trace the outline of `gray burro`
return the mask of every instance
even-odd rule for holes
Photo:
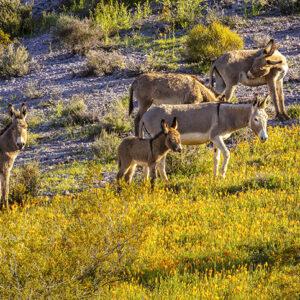
[[[11,171],[13,167],[15,159],[23,148],[24,148],[27,141],[27,125],[26,121],[27,109],[25,104],[23,103],[19,112],[15,110],[11,104],[9,107],[9,113],[11,118],[11,122],[0,132],[0,173],[1,195],[1,207],[5,206],[9,208],[8,200],[9,190],[9,182]]]
[[[278,47],[272,38],[263,49],[247,50],[237,50],[226,53],[218,58],[212,65],[210,72],[210,86],[213,87],[213,74],[216,82],[215,88],[216,92],[220,94],[220,99],[223,94],[228,101],[231,99],[238,84],[239,83],[248,86],[254,86],[267,85],[275,107],[277,118],[284,120],[289,118],[286,112],[284,101],[283,84],[283,77],[288,73],[288,66],[286,58],[277,50]]]
[[[164,118],[168,123],[175,117],[177,118],[179,125],[178,129],[180,133],[182,145],[194,145],[206,143],[210,141],[214,144],[214,175],[217,177],[221,151],[224,158],[221,174],[224,178],[230,157],[230,153],[224,142],[224,140],[237,130],[248,126],[257,134],[262,142],[266,141],[268,137],[267,130],[267,123],[268,117],[265,111],[268,100],[268,96],[263,100],[256,99],[253,103],[240,104],[222,103],[205,103],[185,105],[163,105],[150,108],[143,116],[140,123],[139,132],[139,136],[143,137],[145,132],[154,137],[160,130],[159,121]],[[161,168],[164,168],[165,159],[160,160]]]

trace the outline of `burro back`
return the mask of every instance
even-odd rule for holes
[[[264,100],[256,99],[251,103],[242,103],[238,104],[226,103],[212,103],[185,105],[163,105],[150,108],[143,116],[140,123],[139,132],[140,137],[146,135],[155,136],[159,130],[157,123],[159,120],[164,119],[169,122],[175,115],[179,124],[178,130],[180,133],[182,145],[196,145],[206,143],[210,141],[214,144],[214,175],[218,176],[218,168],[221,151],[224,157],[224,161],[222,167],[222,176],[225,176],[230,156],[230,154],[224,142],[225,139],[229,138],[232,133],[242,128],[248,127],[252,129],[255,134],[264,142],[268,139],[267,128],[267,124],[268,116],[265,110],[269,99],[268,95]]]
[[[272,38],[264,48],[252,50],[239,50],[228,52],[217,59],[212,65],[210,72],[210,85],[213,86],[214,77],[215,79],[215,89],[217,93],[221,94],[220,97],[224,95],[226,100],[230,101],[239,82],[248,86],[253,86],[267,85],[276,110],[276,117],[282,120],[288,119],[289,118],[286,112],[284,101],[283,84],[283,77],[288,73],[288,66],[286,58],[278,49],[279,47]]]
[[[27,106],[23,103],[19,111],[14,109],[13,105],[9,105],[9,114],[11,118],[11,122],[0,132],[0,173],[1,195],[1,207],[3,207],[5,202],[7,209],[9,206],[8,200],[9,190],[9,186],[10,174],[14,164],[14,162],[20,151],[24,149],[27,141],[27,129],[28,127],[26,122],[27,110]]]
[[[210,102],[217,101],[217,96],[214,91],[204,85],[196,76],[185,74],[163,73],[157,73],[153,72],[143,74],[137,77],[133,83],[130,89],[129,116],[133,110],[133,99],[137,100],[138,104],[138,112],[135,119],[135,135],[138,136],[138,127],[140,119],[142,116],[152,104],[186,104],[204,102]]]

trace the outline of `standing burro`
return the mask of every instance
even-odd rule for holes
[[[135,134],[137,137],[138,133],[139,121],[143,115],[152,104],[186,104],[204,102],[212,102],[217,101],[217,96],[214,91],[206,87],[196,76],[185,74],[163,73],[146,73],[139,76],[135,79],[130,88],[129,115],[133,112],[133,99],[138,100],[138,112],[135,119]]]
[[[213,77],[215,74],[215,91],[224,96],[229,101],[233,95],[238,83],[248,86],[254,86],[267,85],[275,107],[276,113],[276,117],[281,120],[289,119],[285,109],[283,87],[283,77],[287,74],[288,66],[286,58],[278,51],[278,47],[275,43],[273,39],[271,39],[264,48],[253,50],[239,50],[231,51],[219,57],[212,65],[210,71],[210,86],[213,87]]]

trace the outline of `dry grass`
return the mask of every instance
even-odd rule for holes
[[[80,20],[79,18],[71,16],[65,15],[60,15],[57,20],[55,28],[53,32],[54,36],[68,49],[74,53],[84,54],[99,44],[99,41],[102,35],[100,30],[93,24],[91,20],[87,19]]]
[[[119,53],[120,52],[115,51],[111,52],[107,52],[98,50],[99,51],[97,51],[92,50],[87,53],[86,70],[86,75],[90,75],[99,76],[112,74],[114,72],[118,70],[122,70],[126,68],[125,60],[124,56]]]
[[[11,44],[4,48],[0,48],[0,77],[6,78],[23,76],[28,74],[30,66],[30,59],[29,54],[27,50],[23,45],[16,43]]]

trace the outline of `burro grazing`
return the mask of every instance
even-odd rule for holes
[[[216,95],[210,88],[205,87],[194,75],[166,73],[168,74],[160,73],[146,73],[137,77],[131,86],[130,91],[129,112],[129,116],[133,110],[133,101],[134,99],[138,101],[138,112],[135,121],[135,135],[138,136],[138,128],[140,119],[142,116],[153,103],[158,105],[161,104],[185,104],[203,102],[210,102],[217,101]]]
[[[158,131],[154,137],[150,139],[141,139],[137,137],[126,137],[121,143],[118,149],[118,157],[119,171],[117,175],[117,180],[119,180],[125,176],[125,181],[130,183],[135,172],[136,166],[140,165],[144,166],[145,178],[148,179],[149,175],[149,167],[150,169],[151,182],[153,183],[157,176],[157,166],[159,161],[165,158],[169,151],[180,152],[182,148],[180,139],[180,135],[177,129],[178,125],[176,117],[173,120],[171,127],[167,124],[165,120],[158,121]],[[165,170],[159,170],[161,176],[167,181],[167,178]]]
[[[169,122],[176,115],[179,125],[178,129],[181,135],[181,142],[185,145],[194,145],[206,143],[210,141],[213,142],[214,150],[214,175],[217,176],[219,167],[220,157],[221,151],[224,158],[221,174],[224,178],[230,157],[230,153],[224,142],[232,133],[239,129],[249,126],[259,137],[262,142],[266,141],[268,137],[267,130],[267,123],[268,117],[265,111],[268,96],[263,100],[256,99],[253,103],[242,104],[222,103],[206,103],[187,105],[163,105],[150,108],[143,116],[140,123],[140,136],[143,136],[144,131],[152,136],[156,135],[160,130],[157,124],[158,120],[164,119]],[[165,164],[165,159],[159,163]]]
[[[215,89],[217,93],[224,94],[226,99],[229,101],[233,95],[237,85],[239,82],[247,86],[254,86],[267,85],[275,107],[277,118],[284,120],[289,118],[286,112],[284,101],[283,84],[283,78],[286,74],[288,70],[288,66],[286,58],[277,49],[278,47],[272,38],[263,49],[251,50],[239,50],[228,52],[217,59],[212,65],[210,72],[210,86],[213,86],[213,75],[215,75],[215,80],[216,84]]]
[[[26,121],[27,109],[25,104],[23,103],[19,112],[15,110],[11,104],[9,107],[9,113],[11,117],[11,121],[0,133],[0,172],[1,194],[2,201],[0,201],[2,208],[6,203],[6,207],[9,208],[8,202],[9,188],[9,182],[11,171],[13,167],[14,162],[20,151],[24,148],[27,141],[27,125]]]

